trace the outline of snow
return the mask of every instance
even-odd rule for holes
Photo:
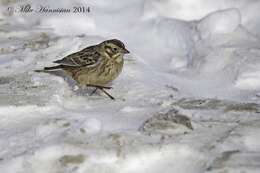
[[[158,0],[135,0],[129,1],[109,0],[89,1],[77,0],[73,2],[66,0],[62,3],[46,0],[40,2],[51,7],[73,7],[73,5],[82,5],[90,6],[91,12],[86,14],[42,14],[36,13],[28,14],[16,13],[12,14],[5,11],[8,6],[14,6],[28,2],[34,7],[40,3],[33,1],[4,1],[1,6],[0,17],[0,157],[0,171],[6,173],[73,173],[95,172],[100,173],[167,172],[191,173],[212,172],[259,172],[260,144],[259,140],[260,90],[260,64],[259,11],[260,5],[258,1],[245,0],[231,1],[200,0],[196,1]],[[114,102],[101,93],[90,96],[92,89],[80,89],[73,80],[60,72],[55,75],[44,73],[37,73],[33,70],[52,65],[52,61],[109,38],[117,38],[123,41],[132,54],[125,56],[125,63],[122,74],[112,83],[113,89],[109,91],[116,99]]]
[[[219,11],[215,13],[211,13],[200,21],[198,25],[198,29],[201,34],[202,39],[204,39],[209,36],[216,34],[221,34],[230,33],[234,31],[241,23],[241,17],[240,13],[238,9],[226,9],[228,10]]]
[[[162,16],[170,18],[175,18],[185,20],[198,20],[213,12],[220,10],[224,10],[232,8],[240,9],[239,10],[242,16],[242,24],[249,30],[254,33],[259,35],[258,29],[260,25],[260,21],[256,18],[260,9],[260,1],[254,0],[251,1],[247,0],[228,0],[230,1],[222,0],[217,1],[213,0],[199,0],[195,1],[191,0],[180,1],[174,0],[147,0],[145,4],[144,13],[147,18],[158,16]]]
[[[83,127],[84,131],[91,134],[96,134],[101,131],[102,125],[102,123],[98,120],[94,118],[93,118],[91,119],[90,119],[85,122],[84,121]]]

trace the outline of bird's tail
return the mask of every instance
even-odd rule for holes
[[[40,70],[33,70],[36,72],[46,72],[50,71],[57,70],[61,69],[63,66],[64,65],[58,65],[56,66],[48,67],[44,67],[44,69]]]

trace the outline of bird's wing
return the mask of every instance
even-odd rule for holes
[[[90,46],[78,52],[74,53],[71,54],[67,56],[60,60],[54,61],[54,63],[56,63],[67,66],[77,67],[90,66],[94,66],[98,64],[102,58],[100,54],[96,51],[95,46]]]

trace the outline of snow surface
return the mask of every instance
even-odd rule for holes
[[[156,173],[160,172],[169,173],[176,172],[181,173],[250,172],[255,173],[260,171],[260,135],[260,64],[259,14],[260,3],[255,0],[221,1],[205,0],[192,1],[162,0],[133,0],[129,1],[109,0],[77,0],[72,2],[68,0],[62,2],[46,0],[40,2],[11,0],[1,1],[0,12],[0,145],[0,172],[7,173],[108,173]],[[89,97],[90,90],[81,89],[69,78],[61,74],[53,75],[33,71],[52,64],[51,62],[83,48],[110,38],[118,38],[124,42],[131,53],[125,57],[126,61],[122,74],[113,83],[113,88],[110,92],[117,99],[112,101],[100,93]],[[12,13],[6,11],[7,7],[27,3],[35,7],[40,4],[46,4],[53,8],[85,4],[90,6],[91,12],[87,14],[42,14],[34,13],[30,14]],[[180,115],[191,122],[193,130],[175,119]]]

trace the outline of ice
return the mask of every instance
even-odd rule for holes
[[[259,172],[260,145],[259,140],[259,124],[260,102],[259,98],[260,74],[259,69],[260,65],[259,12],[259,2],[249,0],[227,1],[200,0],[196,1],[156,0],[136,0],[130,1],[110,0],[88,1],[80,0],[72,1],[66,0],[62,3],[49,0],[41,1],[42,5],[48,5],[53,8],[58,7],[72,7],[76,5],[90,6],[91,12],[86,14],[34,14],[10,13],[6,11],[6,7],[26,3],[37,6],[38,2],[26,0],[22,1],[1,1],[0,25],[0,172],[9,173],[83,173],[87,172],[96,173],[141,173],[176,172],[180,173],[225,172]],[[100,91],[91,96],[92,89],[82,89],[69,77],[60,72],[54,74],[33,72],[34,70],[53,65],[53,61],[60,59],[69,54],[111,38],[121,39],[132,54],[125,56],[125,63],[122,74],[112,83],[113,88],[108,92],[116,98],[113,102]]]

